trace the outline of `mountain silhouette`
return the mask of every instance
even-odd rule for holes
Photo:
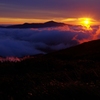
[[[5,28],[5,27],[0,25],[0,28]]]
[[[66,24],[58,22],[52,21],[47,21],[49,22],[41,23],[27,23],[14,25],[10,25],[4,28],[41,28],[50,27],[54,27],[66,25]]]

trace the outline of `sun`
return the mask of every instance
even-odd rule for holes
[[[91,23],[91,18],[80,18],[80,24],[88,30],[89,29],[91,29],[91,25],[92,21]]]
[[[84,19],[84,25],[86,25],[86,26],[90,24],[90,22],[87,18],[85,21]]]

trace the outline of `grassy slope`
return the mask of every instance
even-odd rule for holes
[[[99,61],[100,53],[100,40],[95,40],[97,41],[93,41],[86,43],[84,43],[80,45],[63,50],[55,52],[42,56],[28,59],[24,61],[16,63],[4,62],[6,63],[0,63],[0,100],[39,100],[37,99],[42,100],[40,99],[47,100],[88,100],[86,99],[100,100],[100,59]]]
[[[57,57],[58,59],[58,56],[61,60],[61,58],[64,59],[69,59],[67,60],[72,59],[87,59],[98,60],[98,59],[100,55],[100,40],[96,40],[88,42],[83,43],[83,44],[68,48],[69,49],[61,50],[47,55],[49,56],[52,55],[50,56]]]

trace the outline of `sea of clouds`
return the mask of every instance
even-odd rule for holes
[[[9,29],[1,28],[0,31],[0,56],[3,57],[22,57],[30,55],[42,54],[46,54],[50,52],[63,49],[80,44],[81,43],[86,42],[92,40],[99,39],[100,37],[100,30],[99,26],[95,26],[88,30],[87,31],[84,27],[78,26],[64,26],[62,27],[48,28],[30,29]]]

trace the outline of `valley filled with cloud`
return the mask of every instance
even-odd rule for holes
[[[92,26],[90,30],[86,30],[85,27],[79,26],[72,26],[64,25],[66,26],[58,27],[45,28],[29,29],[10,29],[0,28],[0,56],[3,57],[21,57],[40,54],[47,54],[47,53],[55,51],[60,50],[73,46],[77,45],[81,43],[86,42],[93,40],[98,39],[100,38],[100,30],[99,26]]]

